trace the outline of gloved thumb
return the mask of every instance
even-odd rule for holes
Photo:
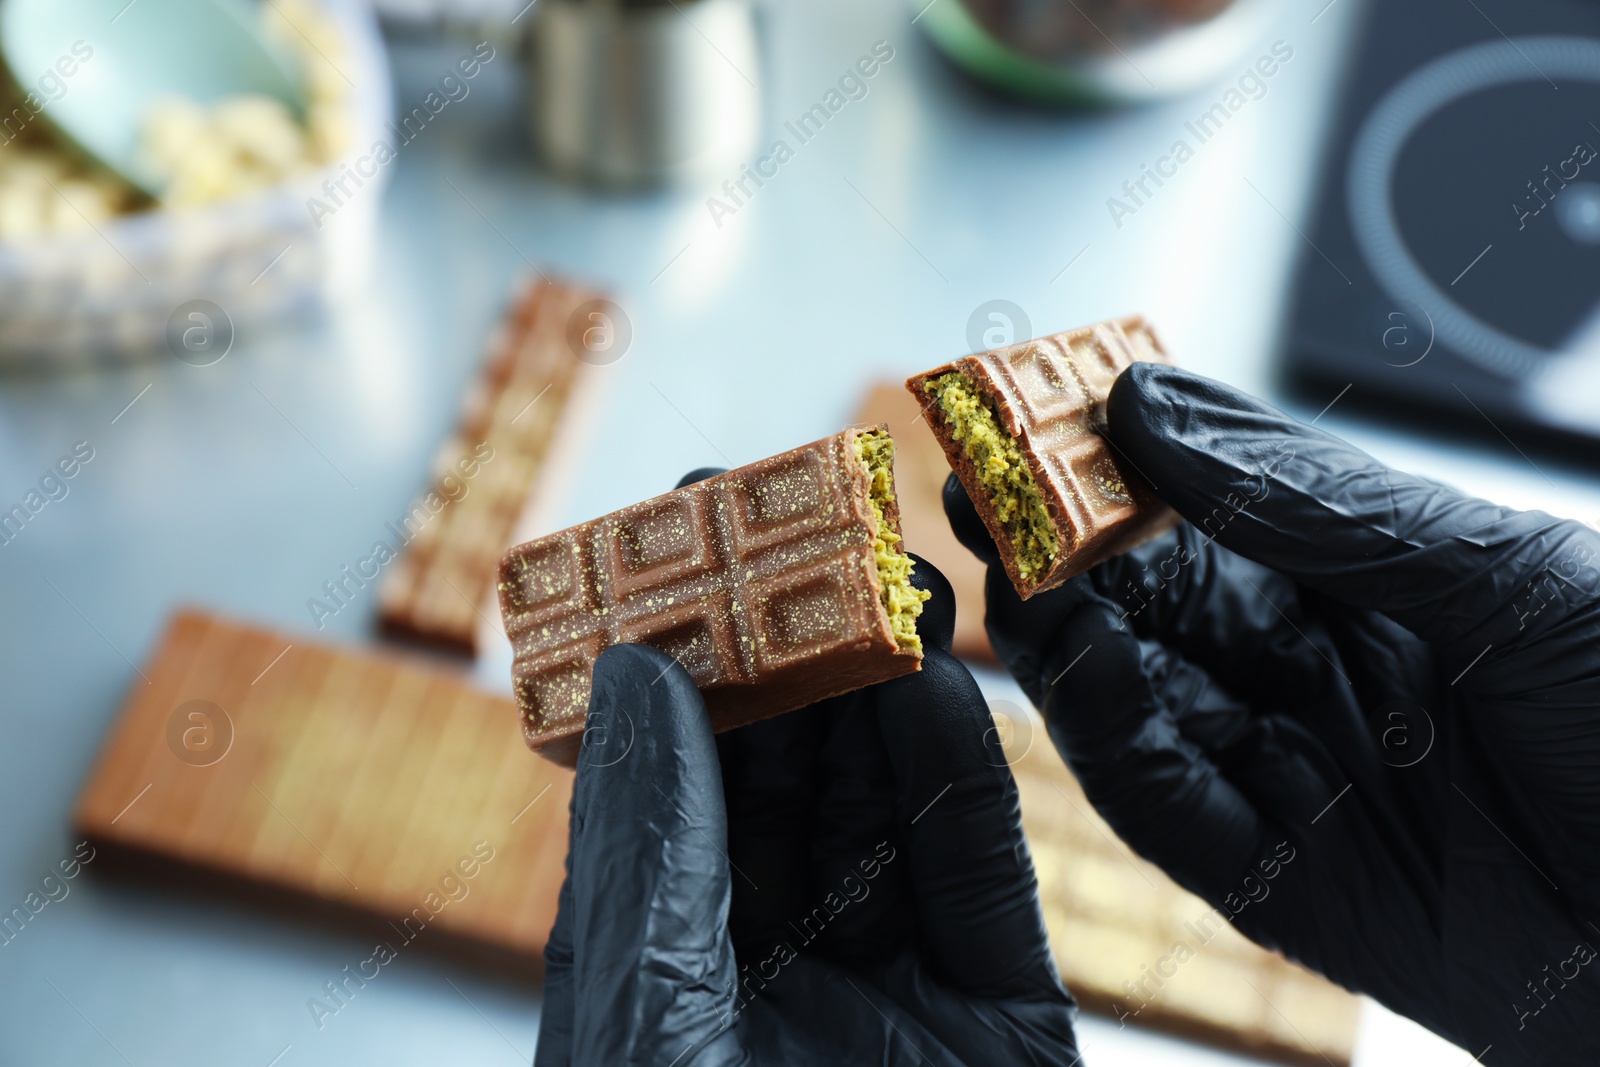
[[[738,1063],[734,1024],[736,965],[727,927],[730,887],[726,818],[719,763],[704,702],[686,671],[670,656],[646,645],[617,645],[596,660],[586,732],[573,796],[567,880],[547,955],[547,1007],[571,1016],[545,1019],[536,1063],[541,1067],[590,1064]]]
[[[978,514],[959,478],[953,473],[947,477],[942,496],[943,506],[952,531],[960,542],[987,565],[997,565],[1000,561],[999,552],[987,528]]]

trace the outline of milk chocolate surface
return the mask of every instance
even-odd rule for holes
[[[856,438],[881,428],[852,429],[518,546],[501,560],[499,588],[503,619],[514,650],[514,688],[527,743],[546,757],[572,767],[579,758],[594,661],[607,646],[623,642],[647,643],[675,656],[700,687],[716,730],[728,729],[920,669],[921,650],[903,645],[893,632],[875,547],[879,533],[868,470],[857,454]],[[889,500],[879,500],[888,526],[899,530],[891,483]]]
[[[1050,588],[1170,528],[1176,514],[1159,502],[1100,432],[1105,426],[1105,401],[1118,374],[1136,360],[1171,361],[1152,331],[1141,317],[1130,317],[1048,336],[962,358],[906,380],[907,389],[925,406],[927,421],[995,541],[1011,581],[1023,599]],[[989,418],[1010,458],[998,457],[981,469],[960,437],[974,432],[944,408],[936,391],[952,382],[979,397],[979,422]],[[1009,501],[995,489],[995,471],[1007,467],[1018,499]],[[1030,510],[1038,519],[1031,527],[1025,522]]]

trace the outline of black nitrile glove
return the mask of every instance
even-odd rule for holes
[[[1015,788],[984,700],[966,669],[949,654],[955,600],[944,577],[919,559],[913,580],[933,593],[918,624],[926,652],[921,672],[713,737],[702,698],[681,665],[653,647],[620,645],[599,656],[572,804],[568,872],[549,946],[537,1067],[665,1067],[893,1065],[1068,1065],[1076,1061],[1073,1001],[1061,984],[1049,950]]]
[[[946,487],[946,507],[958,537],[989,562],[987,628],[996,651],[1045,715],[1052,737],[1104,817],[1135,849],[1230,916],[1241,931],[1440,1033],[1490,1063],[1592,1063],[1600,1052],[1600,662],[1600,535],[1578,523],[1501,507],[1387,468],[1348,444],[1226,386],[1167,366],[1137,363],[1117,380],[1108,403],[1109,435],[1119,455],[1188,520],[1178,531],[1023,603],[997,563],[994,547],[955,478]],[[1148,982],[1126,1007],[1133,1014],[1162,993]]]

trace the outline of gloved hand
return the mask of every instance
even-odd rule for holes
[[[1073,1001],[1060,982],[1047,943],[1031,860],[1021,831],[1018,796],[978,686],[950,652],[955,600],[943,576],[919,559],[913,581],[934,593],[918,622],[926,653],[921,672],[713,737],[702,698],[687,673],[669,655],[642,645],[615,646],[599,656],[572,804],[567,876],[549,943],[537,1067],[711,1067],[715,1065],[1067,1065],[1076,1061]]]
[[[1426,1025],[1489,1063],[1592,1063],[1600,1038],[1600,664],[1600,539],[1591,528],[1536,512],[1516,512],[1388,468],[1351,446],[1226,386],[1173,368],[1139,362],[1118,378],[1108,402],[1109,436],[1119,456],[1188,521],[1176,532],[1023,603],[998,565],[994,546],[955,478],[946,485],[946,508],[958,538],[988,561],[987,628],[997,653],[1044,714],[1052,737],[1102,815],[1132,847],[1230,916],[1244,934]],[[1126,1006],[1134,1014],[1161,990],[1148,986]]]

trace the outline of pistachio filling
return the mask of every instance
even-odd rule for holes
[[[922,641],[916,630],[916,621],[931,593],[913,587],[910,580],[915,561],[901,548],[901,536],[888,520],[886,513],[887,505],[895,501],[892,468],[894,445],[888,434],[877,430],[860,432],[855,439],[855,453],[866,469],[869,481],[869,500],[876,519],[874,553],[880,581],[882,603],[888,615],[892,631],[901,648],[922,652]]]
[[[979,481],[989,493],[995,514],[1014,546],[1017,575],[1026,582],[1045,575],[1060,551],[1060,542],[1047,507],[1025,457],[1016,440],[1004,431],[991,404],[981,395],[968,375],[954,370],[925,383],[924,390],[933,394],[953,439],[961,445],[976,470]]]

